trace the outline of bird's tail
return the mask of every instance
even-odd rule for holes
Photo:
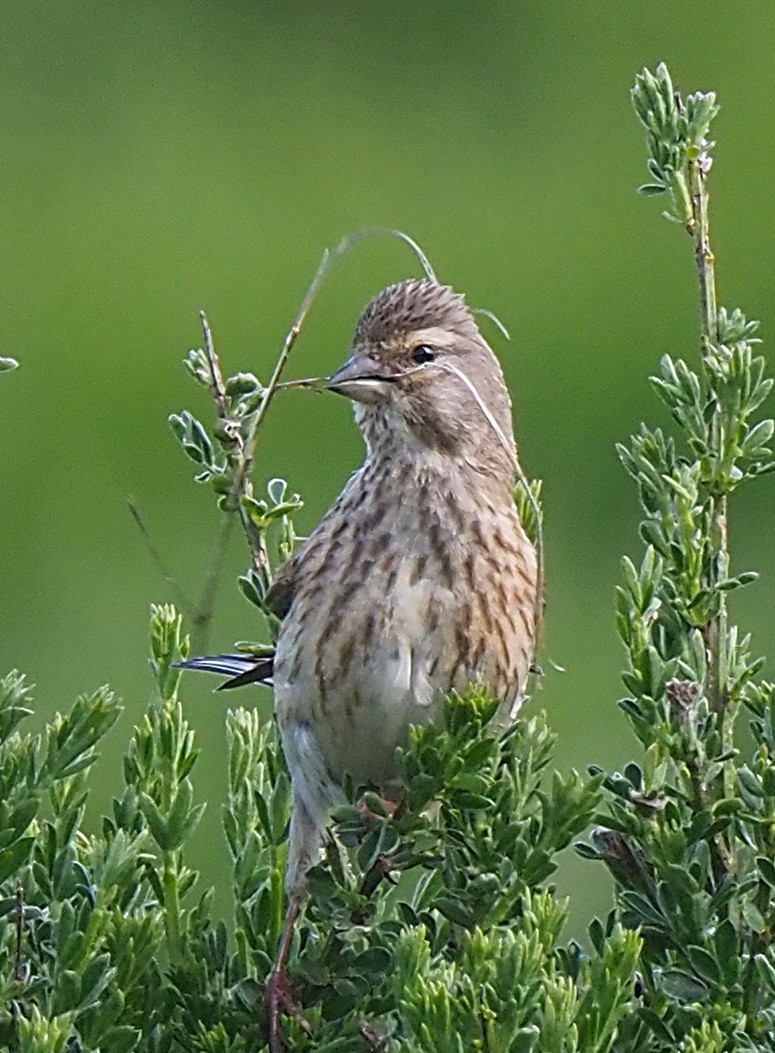
[[[227,676],[229,679],[219,685],[218,690],[232,689],[251,683],[262,683],[272,686],[274,654],[257,657],[255,654],[243,653],[236,653],[193,658],[176,664],[177,668],[190,669],[209,672]]]

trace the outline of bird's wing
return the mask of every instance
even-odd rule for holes
[[[295,550],[275,576],[272,584],[264,598],[264,606],[280,620],[285,618],[289,611],[299,587],[299,576],[302,571],[306,575],[314,574],[320,569],[321,539],[325,537],[330,528],[331,521],[341,517],[352,490],[357,486],[363,470],[359,469],[349,479],[336,502],[321,520],[313,531]]]
[[[254,654],[247,652],[197,657],[178,663],[176,667],[225,675],[229,678],[219,686],[218,690],[232,689],[251,683],[262,683],[272,686],[274,651],[264,654]],[[274,580],[263,601],[263,607],[281,621],[285,618],[293,602],[298,586],[298,574],[309,540],[308,538],[290,557],[275,576]]]
[[[226,690],[252,683],[263,683],[272,687],[274,652],[264,655],[258,655],[245,652],[241,653],[197,657],[178,663],[176,667],[225,675],[229,678],[218,686],[218,690]],[[264,607],[281,621],[285,617],[293,601],[296,588],[299,548],[279,571],[264,599]]]
[[[301,560],[302,546],[288,559],[276,575],[263,601],[265,607],[280,620],[284,619],[292,604],[297,588],[297,574]]]
[[[176,664],[176,668],[183,668],[211,672],[230,677],[219,686],[218,690],[230,689],[256,682],[271,685],[272,681],[274,654],[259,656],[248,653],[237,653],[193,658]]]

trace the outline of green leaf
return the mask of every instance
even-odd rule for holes
[[[766,923],[762,914],[758,907],[751,900],[744,900],[741,905],[741,911],[744,921],[753,932],[760,934],[766,930]]]
[[[682,970],[673,968],[664,970],[657,981],[660,987],[667,997],[677,1001],[689,1003],[706,1000],[708,993],[706,985],[690,974]]]
[[[770,991],[771,997],[775,997],[775,967],[764,954],[760,953],[755,956],[755,963],[759,975]]]
[[[775,863],[768,857],[760,856],[756,858],[756,864],[763,879],[771,889],[775,890]]]
[[[20,839],[8,847],[0,850],[0,884],[11,877],[15,877],[18,882],[23,883],[19,872],[21,868],[28,860],[36,838],[26,837]]]

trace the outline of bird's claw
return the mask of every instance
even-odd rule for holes
[[[381,813],[373,810],[370,805],[368,795],[363,795],[357,802],[356,807],[362,821],[366,823],[382,823],[387,819],[398,819],[403,812],[405,804],[403,800],[395,801],[382,796],[372,794],[372,800],[378,800]]]
[[[283,1015],[292,1017],[307,1035],[311,1037],[312,1029],[310,1024],[295,1001],[291,984],[285,972],[281,970],[274,970],[267,981],[265,996],[268,1016],[269,1046],[270,1053],[284,1053],[281,1020]]]

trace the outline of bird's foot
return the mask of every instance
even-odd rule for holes
[[[367,793],[359,799],[356,806],[362,820],[369,823],[382,823],[386,818],[393,819],[398,818],[403,811],[405,802],[403,800],[395,801],[373,793]],[[372,802],[376,805],[379,811],[372,808]]]
[[[270,1053],[284,1053],[284,1048],[282,1028],[282,1015],[291,1016],[308,1036],[312,1034],[312,1028],[295,1001],[291,984],[284,970],[276,968],[271,974],[267,983],[265,995],[268,1019],[269,1047]]]

